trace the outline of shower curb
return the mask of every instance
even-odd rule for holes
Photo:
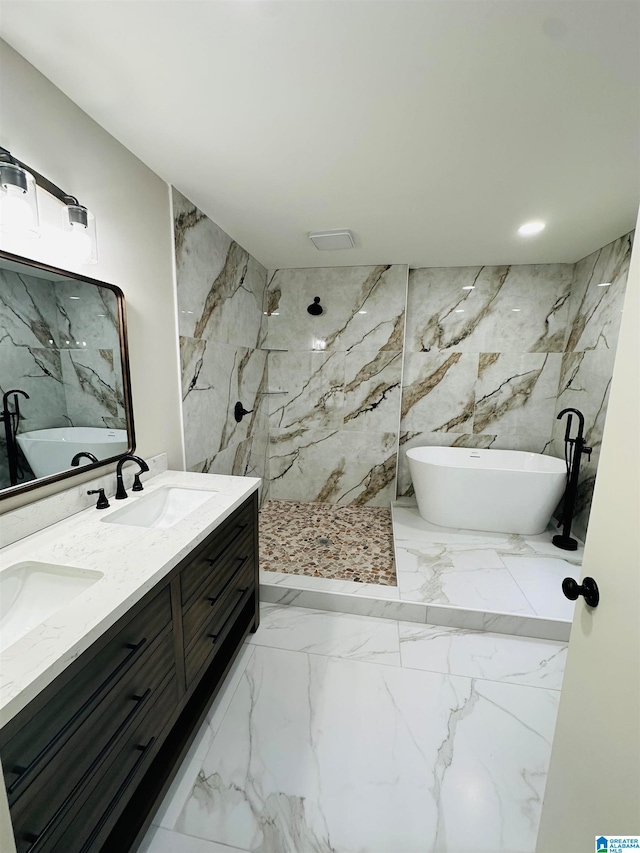
[[[568,642],[572,624],[564,620],[477,610],[453,606],[438,605],[381,597],[389,588],[382,587],[381,596],[347,593],[295,585],[298,576],[292,575],[284,581],[278,572],[278,582],[269,583],[266,577],[270,572],[261,571],[260,600],[266,603],[293,606],[403,621],[550,640]],[[323,579],[314,577],[317,587],[321,586]]]

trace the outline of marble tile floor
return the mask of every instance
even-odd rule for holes
[[[566,576],[578,577],[583,553],[582,545],[575,553],[563,552],[551,544],[552,528],[539,536],[518,536],[441,528],[427,523],[418,514],[415,499],[403,498],[392,505],[397,586],[367,582],[315,575],[260,570],[261,598],[268,602],[385,618],[561,641],[568,641],[574,605],[562,596],[561,581]],[[281,550],[286,551],[286,527],[282,532]],[[360,557],[345,550],[345,556],[352,560]]]
[[[534,616],[571,622],[575,604],[565,598],[561,589],[562,578],[569,576],[578,579],[583,555],[582,544],[576,552],[565,552],[555,547],[550,540],[557,531],[553,525],[540,535],[526,536],[442,528],[425,521],[420,517],[415,500],[405,499],[392,504],[395,559],[400,599],[512,614],[516,616]]]
[[[533,853],[550,754],[567,644],[263,603],[260,629],[248,639],[139,849],[139,853],[371,853]]]

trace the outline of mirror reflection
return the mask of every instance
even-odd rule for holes
[[[126,388],[121,353],[120,313],[117,293],[110,287],[0,257],[0,391],[2,395],[2,422],[0,426],[0,489],[19,486],[125,453],[133,441],[127,430]]]

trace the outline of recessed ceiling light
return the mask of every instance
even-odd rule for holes
[[[355,244],[350,230],[336,230],[338,231],[314,232],[309,233],[309,238],[317,249],[322,251],[348,249],[353,249]]]
[[[533,221],[531,222],[525,223],[518,228],[518,233],[523,236],[529,236],[537,234],[541,232],[545,227],[545,223],[540,221]]]
[[[596,286],[600,287],[606,287],[611,286],[611,282],[607,282],[605,283],[601,283]]]

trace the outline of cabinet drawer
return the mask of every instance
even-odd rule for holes
[[[167,586],[103,648],[62,689],[56,689],[55,681],[44,693],[50,693],[42,710],[22,723],[24,715],[20,714],[2,730],[2,757],[9,802],[13,803],[33,781],[49,762],[66,744],[126,674],[146,656],[156,637],[171,624],[171,611],[170,594]]]
[[[186,681],[188,689],[202,669],[210,664],[242,608],[249,598],[255,594],[254,573],[254,566],[250,565],[235,575],[232,581],[226,588],[208,621],[202,625],[200,631],[193,640],[185,656]]]
[[[173,674],[154,704],[148,709],[147,713],[110,754],[109,760],[101,771],[91,779],[70,811],[69,820],[29,849],[29,853],[94,853],[99,851],[107,835],[131,794],[149,766],[162,740],[164,730],[171,716],[176,688]]]
[[[243,573],[249,568],[255,569],[255,550],[253,530],[240,541],[235,541],[213,565],[209,566],[209,571],[204,581],[196,591],[183,611],[184,639],[184,644],[187,648],[204,623],[209,620],[224,598],[227,587],[232,584],[235,576],[239,573]]]
[[[184,568],[181,573],[181,599],[183,606],[188,603],[191,598],[206,578],[211,570],[220,560],[224,560],[229,552],[234,549],[254,526],[255,522],[255,498],[251,497],[247,503],[238,510],[219,528],[215,530],[195,553],[189,565]]]
[[[173,638],[172,633],[165,633],[165,638],[152,648],[153,652],[121,678],[99,707],[72,736],[58,753],[56,761],[47,763],[12,805],[12,815],[15,827],[29,826],[36,814],[40,833],[48,825],[56,825],[83,790],[93,774],[102,775],[105,762],[110,761],[110,752],[119,750],[123,740],[147,713],[156,700],[170,673],[173,679],[174,693],[168,699],[173,710],[177,707],[178,699]]]

